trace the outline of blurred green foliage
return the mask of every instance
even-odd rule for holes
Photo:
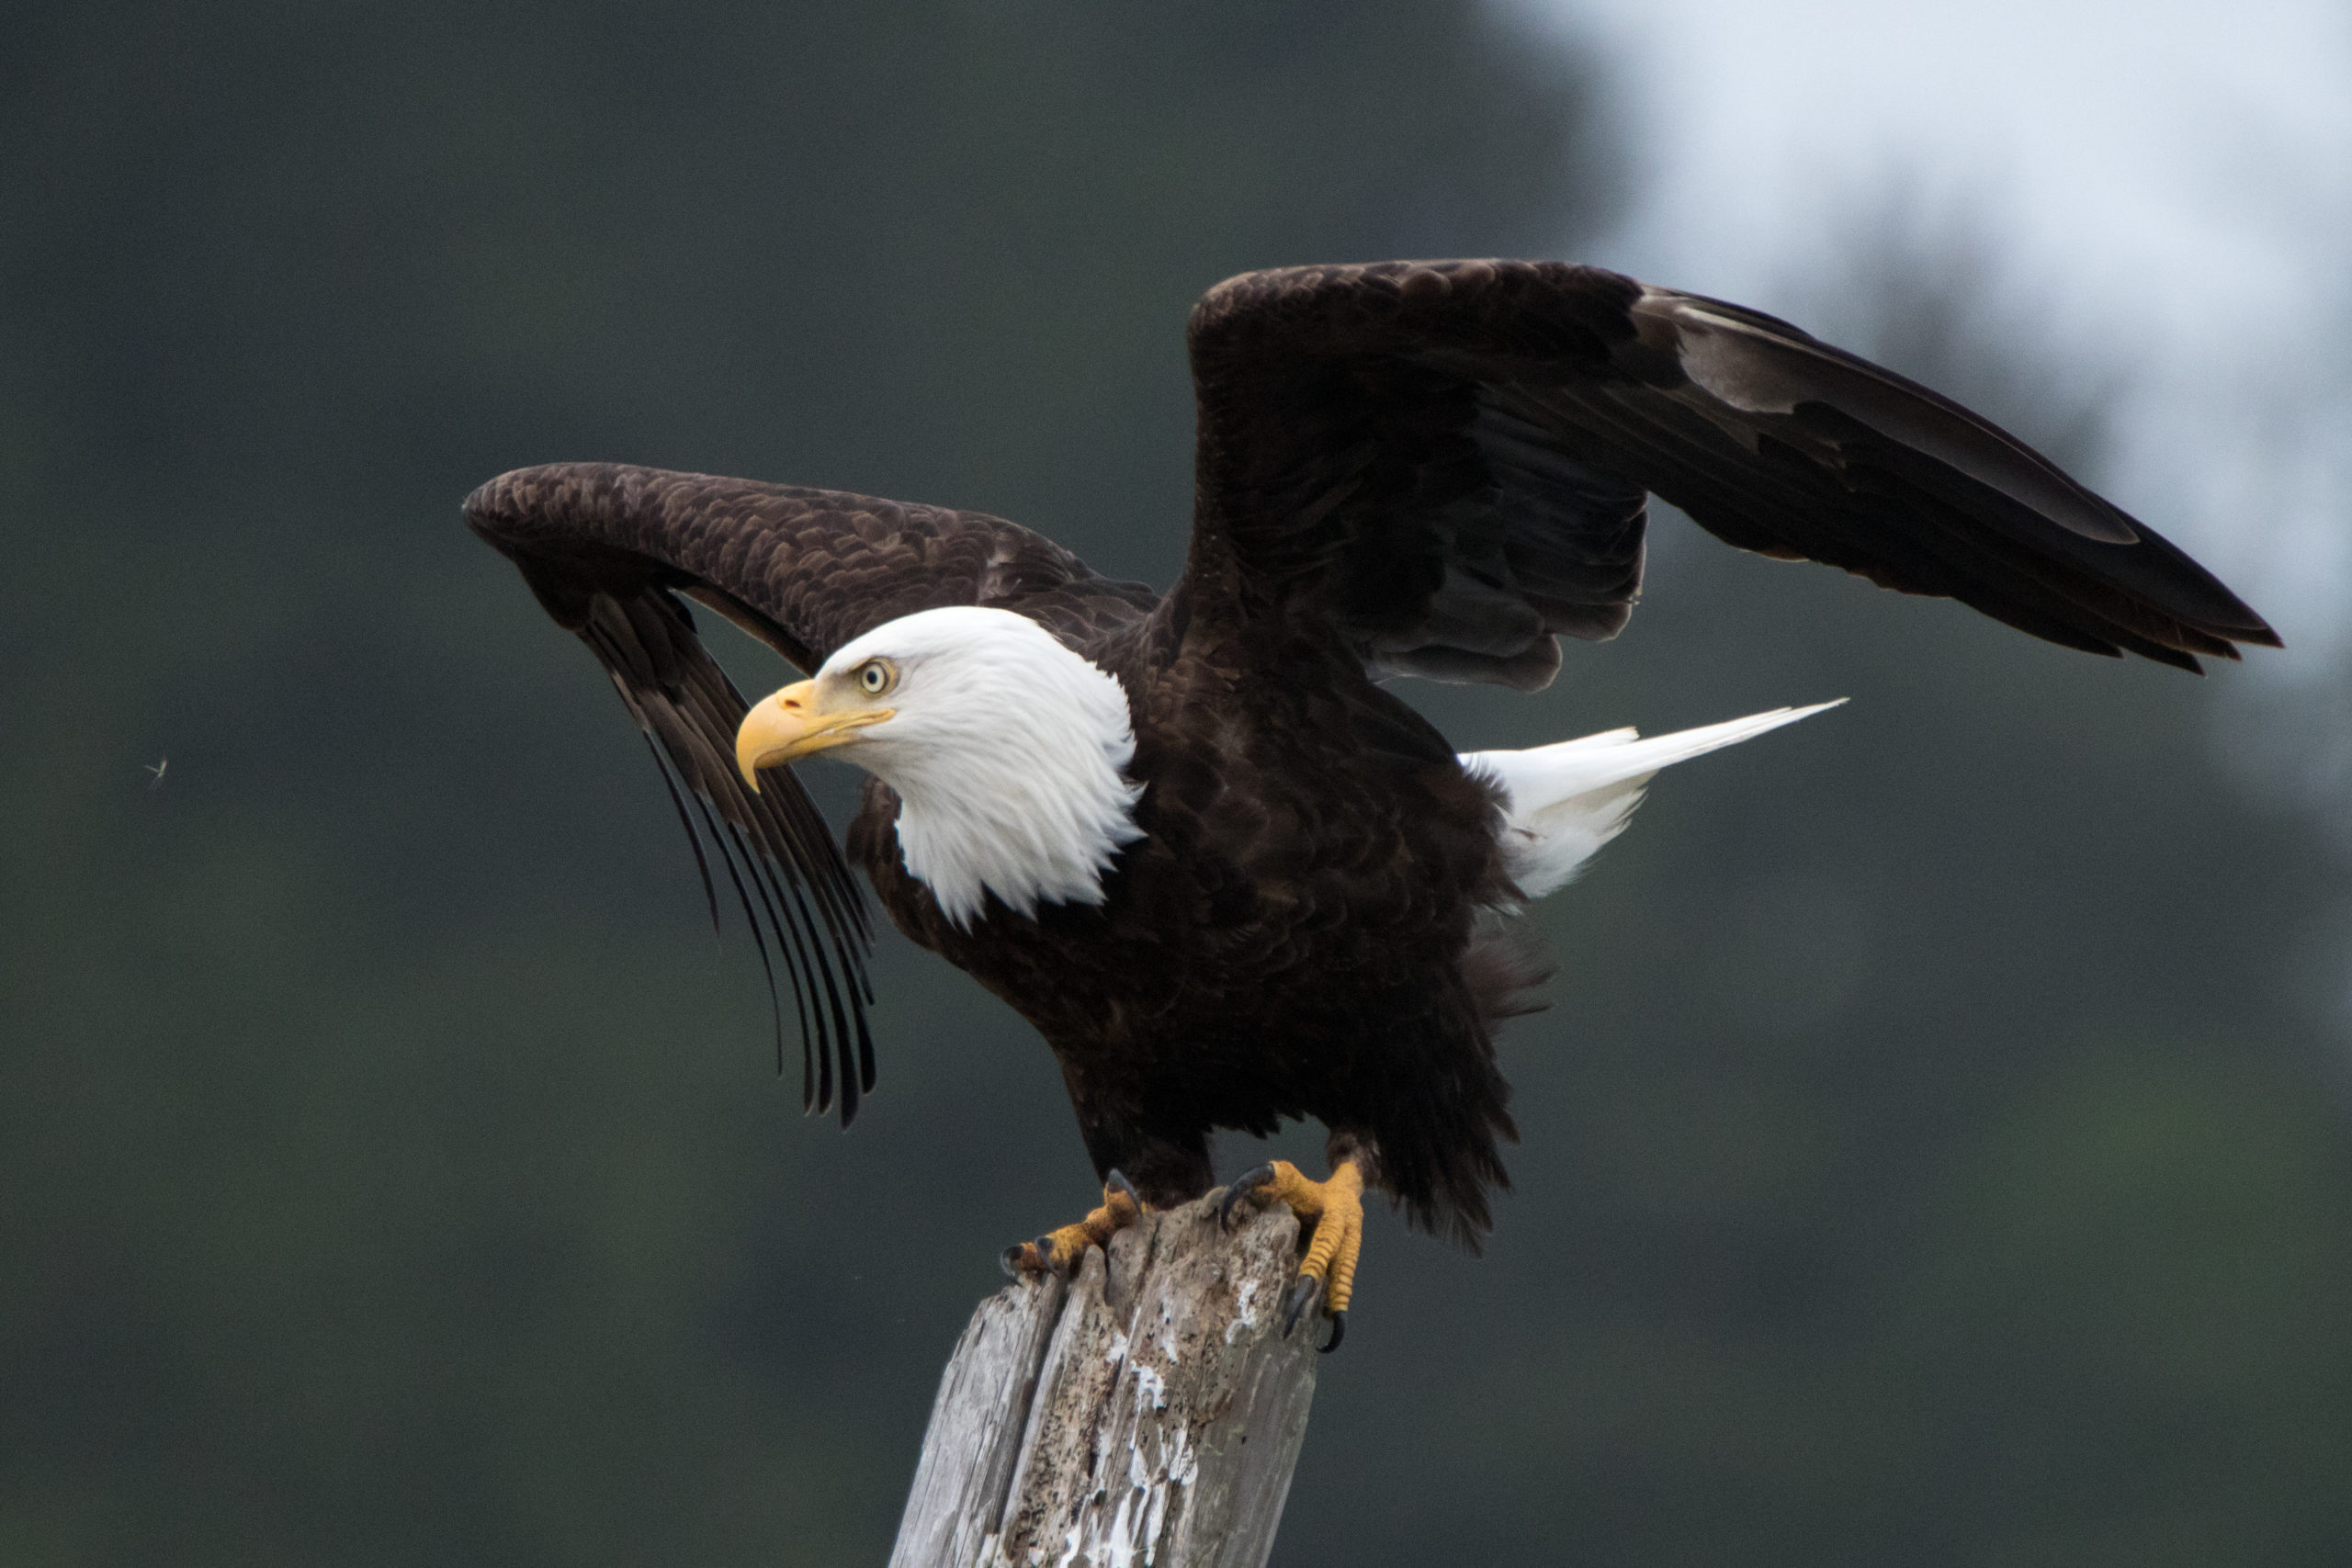
[[[608,457],[944,501],[1022,517],[1115,571],[1166,580],[1181,557],[1190,481],[1182,311],[1202,287],[1247,265],[1398,254],[1564,252],[1611,211],[1623,162],[1597,62],[1464,4],[781,6],[162,5],[22,5],[0,23],[0,1563],[830,1562],[876,1559],[888,1541],[939,1364],[1003,1244],[1075,1212],[1090,1176],[1049,1058],[1017,1019],[894,937],[880,956],[882,1089],[848,1138],[794,1116],[796,1085],[768,1076],[765,1002],[741,937],[714,952],[670,807],[601,677],[455,516],[474,481],[525,461]],[[1630,837],[1541,916],[1559,968],[1554,1010],[1512,1028],[1519,1193],[1478,1263],[1377,1221],[1348,1352],[1329,1365],[1281,1560],[1804,1563],[2324,1563],[2352,1554],[2352,1175],[2335,988],[2341,869],[2312,824],[2234,795],[2211,760],[2211,714],[2234,688],[2048,649],[1952,608],[1721,550],[1665,519],[1645,611],[1541,699],[1432,687],[1415,694],[1464,745],[1525,744],[1632,720],[1651,730],[1840,694],[1853,705],[1666,778]],[[1968,277],[1863,248],[1840,330],[2090,461],[2098,376],[2035,358],[2033,323],[1968,323]]]

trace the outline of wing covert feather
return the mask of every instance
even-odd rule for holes
[[[2236,643],[2277,644],[2267,624],[2186,555],[1998,427],[1931,391],[1760,312],[1563,263],[1462,261],[1295,268],[1243,275],[1213,288],[1194,310],[1190,334],[1199,408],[1197,575],[1212,581],[1229,561],[1256,585],[1335,620],[1374,669],[1540,686],[1559,662],[1555,634],[1601,638],[1623,627],[1639,591],[1645,493],[1668,499],[1728,543],[1779,558],[1822,560],[1905,592],[1951,596],[2041,637],[2106,655],[2128,651],[2194,670],[2199,654],[2236,658]]]
[[[732,740],[748,704],[698,640],[684,595],[715,608],[810,672],[835,647],[891,618],[938,605],[989,604],[1028,615],[1074,642],[1140,615],[1157,597],[1139,586],[1102,580],[1069,552],[1016,525],[984,515],[835,492],[616,465],[567,464],[516,470],[484,484],[464,502],[469,525],[515,563],[548,615],[588,644],[649,740],[693,847],[715,921],[714,856],[735,894],[770,982],[782,1070],[783,1015],[775,978],[780,965],[792,991],[802,1039],[805,1105],[852,1120],[876,1073],[865,1008],[873,998],[865,963],[873,937],[865,906],[835,840],[796,775],[774,769],[756,795],[736,772]]]

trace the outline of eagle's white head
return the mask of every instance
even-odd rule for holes
[[[927,884],[949,920],[966,929],[984,911],[987,892],[1026,916],[1041,902],[1102,903],[1103,877],[1120,847],[1142,836],[1133,814],[1141,788],[1123,776],[1136,747],[1125,693],[1114,679],[1024,616],[997,609],[960,606],[923,611],[884,624],[837,649],[810,679],[785,688],[752,706],[738,730],[736,756],[744,777],[756,790],[756,770],[829,750],[890,784],[902,800],[897,829],[908,873]]]

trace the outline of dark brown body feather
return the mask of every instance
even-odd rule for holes
[[[591,644],[699,817],[757,930],[783,958],[803,1023],[810,1103],[829,1102],[837,1066],[844,1122],[872,1078],[861,1005],[863,924],[841,860],[797,784],[751,795],[729,760],[743,703],[695,642],[680,593],[718,608],[808,671],[860,632],[924,607],[986,604],[1029,615],[1121,680],[1133,713],[1142,838],[1120,852],[1099,907],[1045,905],[1034,919],[994,907],[967,931],[953,928],[897,852],[894,797],[872,783],[849,842],[901,930],[975,975],[1038,1027],[1058,1056],[1098,1171],[1123,1168],[1155,1202],[1191,1197],[1209,1186],[1208,1132],[1315,1116],[1424,1224],[1475,1242],[1511,1129],[1490,1035],[1527,968],[1491,940],[1491,914],[1516,902],[1497,848],[1498,803],[1430,727],[1374,682],[1397,672],[1541,687],[1560,664],[1557,634],[1604,639],[1623,626],[1640,588],[1646,493],[1662,494],[1743,548],[1826,561],[1908,592],[1947,594],[2052,641],[2184,665],[2274,637],[2263,621],[2188,558],[1997,429],[1917,387],[1757,313],[1555,263],[1474,262],[1295,269],[1237,277],[1204,297],[1191,327],[1200,415],[1196,525],[1184,577],[1168,595],[1100,578],[1052,543],[1001,519],[848,495],[605,465],[565,465],[503,475],[467,501],[469,522],[520,566],[551,615]]]
[[[1097,1170],[1123,1169],[1152,1203],[1178,1202],[1212,1186],[1207,1135],[1217,1126],[1271,1134],[1281,1118],[1315,1118],[1366,1157],[1419,1222],[1469,1241],[1488,1224],[1483,1187],[1504,1180],[1495,1140],[1512,1135],[1488,1025],[1504,1000],[1462,963],[1480,911],[1515,901],[1496,846],[1497,801],[1419,715],[1363,680],[1354,652],[1329,636],[1281,649],[1282,681],[1257,680],[1226,628],[1193,616],[1182,637],[1170,637],[1166,613],[1080,646],[1126,685],[1136,725],[1133,776],[1149,781],[1136,818],[1147,836],[1123,852],[1101,906],[1046,905],[1034,920],[997,910],[966,932],[944,919],[927,887],[906,873],[895,835],[896,796],[872,782],[849,841],[900,930],[972,974],[1034,1023],[1056,1052]]]

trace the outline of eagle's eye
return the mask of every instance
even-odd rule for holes
[[[895,684],[896,671],[887,660],[872,660],[860,666],[854,677],[861,690],[869,696],[878,696],[888,692]]]

